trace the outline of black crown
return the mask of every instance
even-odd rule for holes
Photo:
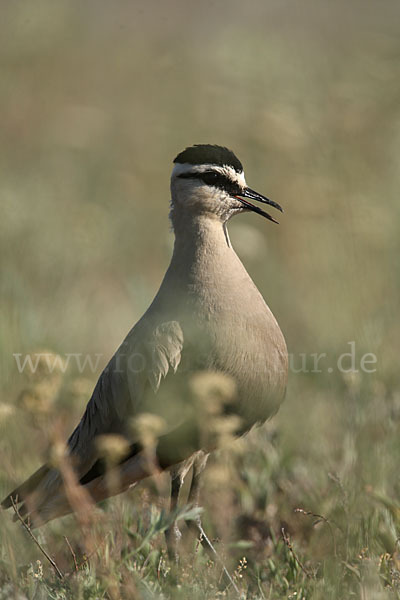
[[[232,151],[225,147],[207,144],[197,144],[187,148],[176,156],[173,162],[182,164],[186,163],[196,165],[210,164],[220,166],[230,166],[238,173],[243,172],[243,167],[240,161]]]

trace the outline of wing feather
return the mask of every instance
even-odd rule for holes
[[[180,363],[184,340],[182,329],[177,321],[168,321],[146,331],[142,328],[134,327],[102,373],[96,385],[82,418],[67,442],[68,453],[72,458],[79,478],[83,477],[99,459],[96,443],[96,436],[113,433],[129,436],[126,422],[140,412],[146,387],[150,384],[154,394],[159,391],[161,381],[170,371],[175,374]],[[18,494],[18,502],[26,500],[31,510],[30,498],[34,498],[34,511],[36,515],[45,517],[46,521],[58,517],[59,513],[48,511],[53,497],[62,495],[62,479],[57,469],[44,465],[39,471],[41,478],[32,477],[13,491],[12,496]],[[142,368],[131,369],[131,356],[138,356],[144,359],[140,362]],[[8,495],[1,505],[6,508],[11,504]],[[20,510],[26,515],[29,511],[23,505]],[[63,512],[65,515],[65,501]]]

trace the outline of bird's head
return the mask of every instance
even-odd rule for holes
[[[276,223],[274,218],[258,206],[251,203],[254,201],[271,206],[281,211],[281,206],[247,186],[242,164],[232,151],[223,146],[204,144],[199,144],[187,148],[174,159],[174,166],[171,178],[172,214],[186,212],[213,217],[225,222],[233,215],[241,212],[252,211]]]

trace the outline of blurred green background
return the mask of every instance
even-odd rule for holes
[[[170,172],[175,154],[192,143],[215,143],[231,147],[243,162],[249,185],[280,203],[286,209],[277,227],[251,214],[232,220],[230,231],[233,244],[280,323],[297,368],[299,354],[328,353],[321,373],[291,373],[286,403],[269,427],[250,435],[236,465],[239,481],[232,480],[232,524],[245,517],[268,523],[278,536],[283,521],[307,559],[321,562],[330,554],[312,524],[292,514],[296,505],[328,516],[343,507],[341,519],[353,525],[356,533],[345,542],[357,563],[362,546],[370,548],[374,586],[385,589],[377,574],[386,551],[393,562],[398,525],[395,516],[400,485],[398,428],[400,419],[399,359],[400,147],[400,6],[397,0],[372,1],[274,0],[183,2],[37,0],[33,2],[2,0],[0,8],[0,179],[1,183],[0,246],[1,282],[0,344],[0,445],[2,494],[42,462],[49,444],[49,428],[35,418],[42,408],[25,400],[33,384],[18,372],[13,354],[38,352],[102,354],[98,373],[155,294],[169,260],[173,241],[168,221]],[[89,372],[80,375],[71,369],[48,397],[62,415],[66,436],[79,419],[97,375]],[[376,354],[376,373],[342,374],[335,367],[336,356],[349,351],[349,342],[354,340],[358,364],[363,353]],[[299,570],[285,593],[293,593],[304,574]],[[267,568],[256,553],[253,568]],[[205,486],[204,507],[213,508]],[[335,571],[335,585],[347,578]],[[346,511],[337,498],[346,495]],[[390,595],[397,588],[389,576]]]

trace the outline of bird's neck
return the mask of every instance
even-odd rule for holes
[[[184,262],[188,264],[209,259],[215,260],[220,257],[232,252],[228,234],[225,223],[215,216],[211,215],[198,214],[196,215],[181,215],[172,219],[175,236],[174,252],[172,261]]]

